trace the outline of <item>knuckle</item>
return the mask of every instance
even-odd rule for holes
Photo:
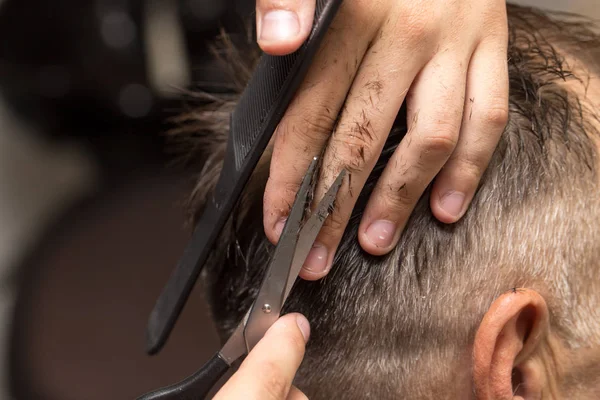
[[[407,37],[408,41],[412,43],[417,43],[421,42],[425,39],[429,38],[435,31],[435,24],[431,20],[431,15],[427,15],[425,12],[419,11],[414,11],[410,14],[410,18],[406,18],[405,23],[407,24],[405,30]]]
[[[507,18],[506,7],[498,6],[494,6],[490,7],[487,7],[483,12],[481,16],[481,20],[486,27],[489,27],[486,33],[489,35],[501,35],[506,34],[508,37],[508,30],[507,28],[508,22]]]
[[[324,137],[328,137],[330,135],[335,119],[329,115],[325,110],[320,112],[312,113],[311,118],[303,118],[301,122],[298,125],[298,132],[308,137],[316,135],[322,141]]]
[[[325,111],[314,112],[310,111],[305,114],[286,116],[279,126],[278,131],[287,138],[304,143],[315,144],[320,144],[324,142],[330,134],[335,120]],[[305,115],[311,115],[307,118]]]
[[[435,133],[429,133],[423,136],[422,140],[423,150],[426,153],[432,153],[433,156],[447,156],[453,152],[457,144],[458,138],[458,131],[453,125],[445,124],[436,125],[433,129],[426,131]]]
[[[340,21],[352,21],[348,26],[349,29],[353,29],[357,26],[363,27],[365,32],[371,32],[377,29],[381,26],[384,19],[389,13],[389,7],[382,6],[383,3],[371,0],[354,0],[350,1],[342,2],[339,14],[344,14],[344,18],[339,18]]]
[[[484,155],[480,153],[481,154],[471,154],[467,157],[463,155],[461,158],[456,160],[453,168],[455,168],[457,174],[459,174],[471,182],[478,181],[484,171],[487,159]]]
[[[399,7],[395,19],[388,19],[388,25],[393,23],[392,31],[402,34],[402,40],[407,47],[414,48],[419,48],[422,53],[424,46],[431,47],[437,34],[440,25],[438,13],[431,13],[419,7],[407,3],[406,5]],[[398,28],[402,25],[402,29]]]
[[[423,18],[414,18],[409,25],[407,30],[410,34],[411,42],[416,42],[428,37],[433,31],[429,23]]]
[[[508,121],[509,115],[508,109],[508,105],[503,106],[488,107],[481,115],[482,124],[496,130],[500,131],[504,129]]]
[[[331,139],[331,143],[336,161],[346,167],[351,173],[355,172],[362,171],[372,158],[374,154],[373,146],[376,139],[370,125],[358,123],[342,131],[336,132]]]
[[[276,181],[269,177],[264,193],[263,200],[263,207],[267,210],[272,211],[276,211],[280,213],[287,214],[291,208],[291,205],[300,186],[298,183],[280,180]],[[256,193],[252,193],[249,195],[253,195]]]
[[[334,210],[329,216],[326,221],[324,225],[323,230],[326,235],[329,233],[338,233],[342,231],[345,227],[346,222],[345,219],[338,210]]]
[[[368,151],[364,146],[357,145],[340,140],[339,143],[334,144],[336,149],[333,156],[335,159],[335,164],[347,169],[350,174],[362,171],[365,165]]]
[[[395,187],[392,185],[388,185],[388,187],[379,189],[376,193],[373,193],[377,200],[370,211],[372,214],[377,216],[377,219],[382,219],[392,221],[399,224],[407,218],[416,201],[411,194],[408,193],[406,189],[406,185],[402,185],[399,187]]]
[[[404,183],[397,187],[390,186],[389,190],[382,191],[381,198],[381,208],[385,213],[384,217],[399,217],[404,212],[412,208],[418,197],[415,197],[414,193],[408,189],[408,185]]]

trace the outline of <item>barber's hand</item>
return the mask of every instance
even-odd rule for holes
[[[291,384],[304,356],[305,346],[310,334],[309,324],[305,317],[299,314],[287,314],[279,319],[267,332],[264,337],[249,354],[238,370],[221,389],[213,399],[218,400],[299,400],[308,398]]]
[[[507,21],[505,0],[344,0],[306,78],[277,129],[269,179],[264,200],[264,225],[269,241],[277,241],[302,177],[311,159],[325,148],[322,171],[316,196],[321,197],[343,167],[352,175],[341,190],[336,209],[325,225],[300,275],[306,279],[318,279],[328,272],[338,245],[360,191],[378,158],[401,105],[406,97],[409,130],[382,175],[364,213],[359,229],[359,241],[366,251],[375,255],[385,254],[394,247],[416,203],[430,182],[435,179],[430,198],[430,205],[435,216],[442,222],[453,223],[463,216],[503,131],[508,117]],[[313,22],[315,0],[257,0],[258,43],[267,54],[282,55],[296,50],[308,36]]]

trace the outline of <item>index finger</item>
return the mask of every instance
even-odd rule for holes
[[[287,314],[279,319],[267,332],[245,359],[240,368],[216,395],[213,399],[284,400],[288,397],[294,377],[304,357],[305,346],[310,334],[309,324],[305,317],[300,314]]]

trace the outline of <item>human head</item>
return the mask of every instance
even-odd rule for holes
[[[397,144],[407,135],[404,109],[399,113],[382,155],[360,196],[328,277],[316,282],[298,282],[286,304],[286,311],[301,311],[311,321],[312,335],[296,384],[312,399],[409,398],[413,399],[500,398],[598,398],[600,386],[600,279],[596,273],[600,265],[600,186],[598,170],[598,125],[593,108],[600,100],[597,77],[600,66],[600,40],[583,21],[558,20],[528,8],[509,6],[510,41],[509,45],[510,103],[508,124],[467,214],[454,225],[441,224],[430,212],[428,191],[420,200],[395,249],[388,256],[376,257],[363,252],[356,238],[359,222],[371,190]],[[249,307],[256,293],[273,247],[263,234],[262,197],[269,170],[269,152],[260,162],[207,267],[204,278],[213,313],[222,337],[227,337]],[[235,96],[227,96],[181,118],[185,124],[175,132],[195,142],[195,148],[208,147],[211,155],[193,197],[192,208],[197,214],[214,184],[223,158],[229,112],[233,109]],[[253,60],[239,58],[233,63],[253,64]]]

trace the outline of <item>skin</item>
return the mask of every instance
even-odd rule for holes
[[[502,295],[493,302],[478,328],[473,347],[473,382],[477,399],[490,400],[511,399],[516,400],[549,398],[543,395],[556,386],[555,377],[548,366],[553,364],[547,357],[550,337],[548,309],[545,300],[537,291],[525,288],[515,288]],[[522,381],[514,389],[512,380],[513,372],[518,369],[522,377]]]
[[[238,370],[227,382],[214,398],[216,400],[234,399],[255,400],[302,400],[307,398],[303,393],[291,384],[304,356],[305,347],[310,335],[309,323],[303,315],[295,313],[285,315],[273,324],[262,339],[248,355]]]
[[[270,175],[264,198],[264,223],[266,235],[272,243],[276,243],[305,170],[313,156],[322,154],[323,167],[317,187],[316,199],[320,198],[342,169],[347,169],[350,175],[341,190],[336,208],[322,230],[300,274],[303,279],[316,280],[326,275],[356,200],[382,149],[394,120],[403,102],[407,102],[409,132],[381,177],[371,197],[360,226],[358,238],[364,250],[375,255],[383,255],[393,249],[416,203],[428,185],[434,180],[430,201],[433,214],[443,223],[454,223],[464,215],[506,124],[508,113],[507,30],[505,0],[378,0],[346,0],[342,5],[304,81],[276,131]],[[307,37],[313,22],[315,0],[258,0],[256,10],[258,43],[265,52],[275,55],[287,54],[297,49]]]
[[[477,399],[486,400],[559,399],[556,371],[548,366],[564,364],[562,347],[550,330],[548,309],[545,300],[537,291],[526,288],[514,288],[501,295],[491,304],[478,329],[474,342],[472,359],[473,367],[472,388],[464,387],[470,392],[475,391]],[[249,354],[238,370],[213,399],[219,400],[230,399],[300,400],[308,398],[291,384],[304,356],[305,347],[310,335],[309,323],[304,316],[295,313],[283,316],[268,330],[265,336]],[[515,386],[512,380],[515,369],[519,371],[522,381]]]

